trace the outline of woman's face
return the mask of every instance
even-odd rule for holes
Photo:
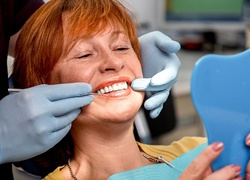
[[[97,120],[104,119],[108,121],[120,121],[129,120],[135,116],[143,101],[144,93],[133,91],[130,86],[131,82],[136,78],[142,78],[142,71],[140,62],[131,45],[130,41],[121,27],[118,31],[108,26],[104,31],[90,38],[80,40],[72,49],[64,59],[60,59],[54,68],[51,80],[52,84],[82,82],[90,84],[92,87],[92,92],[97,92],[104,95],[94,95],[94,101],[87,106],[82,108],[82,112],[78,118],[79,119],[86,119]]]

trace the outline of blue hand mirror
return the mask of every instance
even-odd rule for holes
[[[213,170],[218,170],[226,165],[235,164],[242,166],[241,176],[245,177],[245,171],[250,155],[250,148],[245,145],[245,138],[250,132],[250,49],[235,55],[207,55],[198,60],[194,67],[191,82],[191,94],[194,105],[205,127],[209,144],[218,141],[224,142],[224,149],[221,155],[213,162],[212,167]]]

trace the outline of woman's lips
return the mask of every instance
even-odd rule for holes
[[[131,90],[130,85],[131,81],[130,78],[126,77],[120,77],[118,78],[114,78],[110,80],[108,80],[102,83],[97,87],[95,92],[99,94],[99,95],[103,95],[107,96],[112,97],[124,96],[130,94]]]

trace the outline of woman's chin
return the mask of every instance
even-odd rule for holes
[[[141,105],[135,106],[135,104],[118,104],[114,107],[109,107],[105,109],[105,113],[104,113],[106,117],[117,121],[122,121],[122,120],[126,121],[129,120],[134,119],[134,118],[138,111]],[[134,108],[131,108],[132,107]]]
[[[120,122],[125,121],[134,120],[134,118],[141,106],[143,101],[144,95],[143,93],[131,93],[128,98],[117,98],[119,99],[113,98],[107,98],[107,99],[95,97],[95,100],[87,106],[82,108],[82,112],[81,114],[86,117],[87,114],[91,115],[90,117],[101,120],[102,119],[105,121],[116,122]]]

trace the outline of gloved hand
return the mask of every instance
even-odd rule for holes
[[[141,50],[143,72],[144,78],[135,79],[131,85],[134,90],[152,92],[149,99],[145,100],[144,107],[148,110],[150,110],[150,114],[151,118],[156,118],[161,111],[163,107],[163,103],[167,100],[170,90],[175,83],[177,79],[178,72],[181,64],[178,58],[175,53],[180,50],[180,45],[178,42],[174,41],[167,36],[160,32],[156,31],[144,35],[139,38]]]
[[[33,157],[46,151],[56,144],[67,134],[71,127],[71,122],[79,115],[81,107],[89,104],[94,99],[93,95],[85,95],[90,92],[92,88],[89,84],[77,83],[73,83],[71,84],[47,85],[41,85],[23,90],[19,92],[7,96],[0,101],[0,164],[8,162],[13,162],[27,159]]]

